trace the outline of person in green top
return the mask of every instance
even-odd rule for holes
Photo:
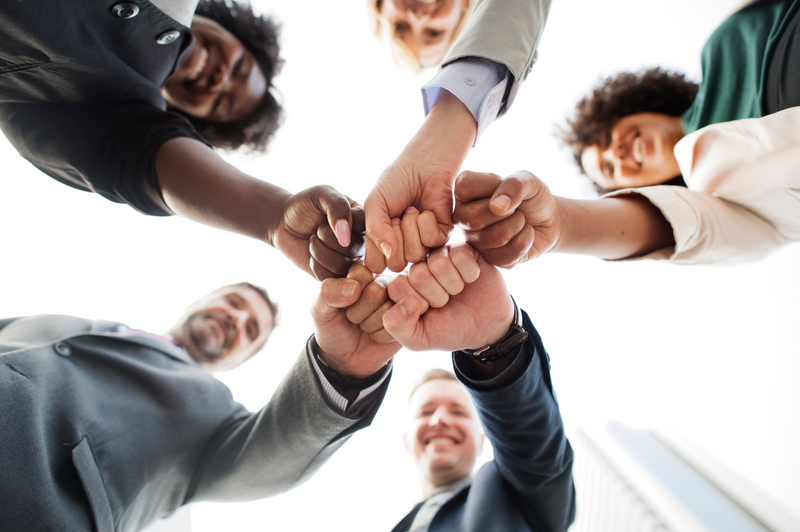
[[[509,268],[552,252],[591,255],[610,260],[639,259],[668,260],[675,264],[734,264],[757,260],[787,243],[800,241],[800,157],[800,0],[760,1],[735,14],[716,30],[703,49],[703,82],[699,85],[685,79],[685,75],[658,68],[613,76],[577,105],[577,116],[565,136],[582,170],[607,194],[600,199],[579,200],[552,195],[543,180],[524,170],[503,178],[495,174],[466,171],[459,175],[454,186],[455,206],[452,219],[466,231],[466,240],[492,265]]]
[[[577,104],[574,119],[568,120],[569,129],[564,132],[563,139],[572,150],[581,171],[589,176],[600,193],[618,189],[666,184],[685,186],[673,153],[674,146],[684,136],[708,125],[748,118],[758,118],[800,104],[800,0],[761,0],[737,12],[720,25],[709,38],[702,51],[702,82],[698,85],[686,79],[683,74],[655,68],[638,72],[624,72],[608,78]]]

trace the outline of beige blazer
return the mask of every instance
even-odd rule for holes
[[[472,14],[460,37],[456,41],[444,59],[443,66],[462,57],[480,57],[505,65],[509,70],[513,78],[505,104],[499,111],[498,116],[502,115],[510,107],[521,84],[527,77],[536,61],[538,44],[548,16],[551,0],[474,0],[475,4]]]
[[[684,137],[676,146],[675,154],[689,188],[661,186],[615,192],[611,195],[635,193],[645,196],[662,212],[673,228],[676,245],[650,254],[642,258],[667,259],[680,264],[731,264],[757,260],[786,243],[800,240],[800,106],[760,118],[740,120],[708,126]]]

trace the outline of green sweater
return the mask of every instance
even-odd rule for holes
[[[785,0],[781,2],[759,2],[740,11],[730,17],[714,31],[704,46],[701,57],[703,77],[696,99],[682,117],[684,132],[688,134],[710,124],[740,119],[761,117],[763,113],[763,95],[766,72],[776,43],[800,6],[800,0]]]

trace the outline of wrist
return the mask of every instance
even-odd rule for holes
[[[401,156],[408,155],[413,163],[426,167],[439,167],[452,174],[454,179],[474,143],[477,133],[477,122],[467,107],[455,96],[445,89],[441,93],[422,126]]]
[[[286,230],[284,222],[285,214],[289,202],[294,195],[287,191],[276,186],[276,190],[271,195],[269,206],[263,210],[265,218],[264,223],[264,241],[272,247],[276,247],[277,233],[282,230]]]
[[[337,357],[331,355],[322,348],[317,341],[316,336],[312,336],[311,342],[312,350],[319,363],[337,374],[343,378],[357,380],[369,379],[380,372],[385,365],[377,367],[353,367]]]
[[[513,318],[510,324],[506,329],[502,337],[492,343],[475,350],[463,350],[453,353],[469,360],[469,365],[476,376],[481,379],[490,379],[500,374],[512,364],[528,339],[528,334],[524,327],[521,312],[512,297],[513,307]]]
[[[570,211],[570,200],[557,196],[553,196],[554,206],[554,240],[549,252],[568,252],[569,246],[569,237],[571,233],[571,228],[572,214]]]

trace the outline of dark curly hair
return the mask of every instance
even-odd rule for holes
[[[249,115],[237,121],[231,122],[213,122],[183,113],[203,138],[214,147],[232,150],[245,146],[252,152],[263,152],[283,121],[283,110],[273,93],[272,78],[279,73],[283,64],[278,41],[280,25],[271,18],[255,14],[250,4],[221,0],[200,0],[194,13],[214,20],[237,37],[254,56],[267,80],[267,90],[261,104]],[[176,113],[182,111],[171,107]]]
[[[581,155],[584,149],[595,144],[605,148],[609,133],[619,120],[629,115],[646,112],[680,116],[690,107],[697,94],[699,85],[686,79],[684,74],[661,69],[657,67],[636,72],[622,72],[607,78],[597,85],[589,95],[580,100],[576,106],[574,119],[567,119],[567,129],[562,128],[557,134],[572,151],[576,162],[581,170],[585,174],[581,161]]]

